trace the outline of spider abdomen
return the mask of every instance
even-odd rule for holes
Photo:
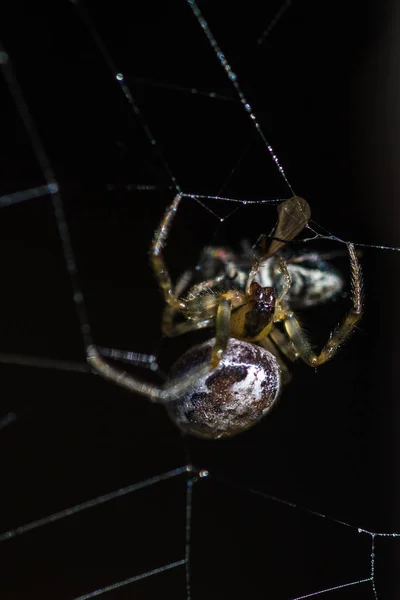
[[[278,399],[281,389],[281,372],[277,360],[270,352],[259,346],[230,337],[226,351],[218,367],[213,371],[198,379],[196,386],[188,390],[182,397],[167,404],[169,415],[181,430],[199,437],[216,439],[235,435],[249,428],[266,415]],[[188,376],[192,370],[209,362],[215,339],[212,339],[187,351],[174,365],[171,372],[171,378]]]

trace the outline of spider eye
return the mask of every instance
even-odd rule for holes
[[[272,313],[275,307],[276,296],[275,291],[273,287],[262,287],[258,282],[253,282],[250,287],[250,296],[252,300],[261,305],[265,305],[265,309],[270,308]]]
[[[249,300],[248,305],[244,308],[245,312],[244,331],[247,338],[254,338],[263,332],[264,329],[270,325],[275,309],[276,297],[274,288],[270,287],[263,287],[254,281],[250,288]]]
[[[230,337],[226,351],[219,365],[214,371],[199,379],[196,385],[176,401],[168,402],[167,409],[171,418],[181,430],[199,437],[216,439],[235,435],[247,429],[256,423],[271,410],[278,398],[281,390],[281,372],[276,358],[264,348]],[[211,339],[203,344],[191,348],[176,362],[171,371],[171,378],[190,376],[190,371],[210,362],[215,339]]]

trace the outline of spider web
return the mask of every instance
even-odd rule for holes
[[[362,49],[362,40],[353,39],[361,16],[342,18],[337,4],[330,6],[270,3],[264,14],[256,3],[236,8],[227,3],[201,4],[204,23],[195,2],[135,7],[133,16],[118,1],[105,10],[92,3],[65,3],[56,6],[15,4],[4,17],[2,65],[5,77],[2,137],[2,218],[0,241],[3,250],[2,373],[3,386],[1,434],[3,476],[1,553],[4,572],[0,586],[4,598],[125,598],[150,598],[166,592],[177,598],[266,597],[296,599],[318,595],[329,598],[398,598],[398,584],[395,580],[398,522],[395,449],[396,411],[392,404],[394,338],[382,332],[395,308],[390,309],[398,257],[373,249],[364,251],[367,311],[362,325],[338,357],[315,374],[298,364],[293,367],[293,380],[276,411],[253,430],[223,443],[181,439],[160,406],[135,398],[87,372],[82,345],[92,333],[100,345],[155,354],[163,367],[182,351],[188,341],[160,342],[161,300],[147,262],[148,243],[164,209],[177,188],[197,198],[187,198],[175,225],[166,255],[174,277],[197,261],[200,249],[208,243],[234,243],[247,237],[253,242],[274,224],[276,208],[258,202],[288,197],[291,185],[310,201],[316,222],[327,225],[338,239],[390,243],[388,226],[380,232],[372,199],[367,206],[362,185],[351,178],[355,153],[347,130],[352,109],[343,98],[350,77],[361,67],[352,48]],[[316,312],[310,325],[314,337],[322,342],[344,309],[345,298],[328,310]],[[253,206],[218,201],[208,195],[256,202]],[[324,56],[324,73],[313,63],[317,50]],[[43,172],[47,154],[52,171]]]

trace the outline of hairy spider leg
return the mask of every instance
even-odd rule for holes
[[[292,362],[296,361],[299,357],[299,354],[294,346],[293,342],[281,331],[276,327],[274,327],[271,332],[269,336],[273,342],[279,350],[286,358]]]
[[[267,337],[259,342],[261,346],[274,355],[278,362],[281,372],[282,383],[285,387],[291,380],[292,376],[282,357],[280,353],[281,348],[277,348],[271,341],[270,337]]]
[[[161,386],[154,385],[139,379],[111,364],[103,358],[94,345],[90,345],[87,349],[87,359],[90,366],[105,378],[131,391],[147,397],[156,402],[165,402],[178,398],[197,383],[199,378],[204,376],[217,367],[226,349],[229,338],[229,329],[231,309],[231,302],[229,298],[222,297],[216,310],[216,339],[210,364],[194,369],[191,374],[168,382]],[[184,286],[184,281],[174,290],[163,256],[162,251],[165,245],[172,222],[181,200],[182,196],[178,194],[167,209],[154,237],[151,250],[153,269],[164,295],[164,299],[171,308],[184,314],[188,312],[188,303],[178,298],[175,292]],[[197,324],[191,322],[185,327],[181,327],[181,333],[207,325],[203,323]]]
[[[176,296],[169,273],[164,260],[163,253],[172,223],[182,198],[182,194],[177,194],[166,210],[159,226],[154,235],[153,242],[151,248],[151,259],[154,272],[163,293],[164,299],[166,303],[178,311],[183,312],[187,309],[187,304]]]
[[[173,312],[168,311],[166,321],[167,331],[175,335],[206,327],[214,323],[215,316],[215,341],[209,371],[213,370],[217,367],[225,352],[230,337],[230,322],[232,309],[244,302],[244,296],[238,292],[229,291],[221,295],[210,298],[207,307],[211,313],[211,318],[193,318],[191,308],[204,291],[205,287],[204,283],[196,286],[191,291],[192,297],[184,299],[180,298],[178,294],[183,286],[183,282],[179,282],[174,290],[164,258],[163,253],[174,218],[182,198],[182,194],[177,194],[165,212],[160,224],[154,235],[151,251],[151,258],[154,272],[162,291],[166,304],[174,310],[180,312],[189,320],[174,327],[172,323]]]
[[[214,318],[209,318],[193,321],[186,321],[178,323],[174,322],[176,315],[181,313],[168,303],[164,310],[162,320],[162,333],[168,337],[175,337],[193,331],[214,326]],[[187,297],[192,300],[211,290],[218,285],[225,279],[225,275],[223,274],[206,281],[196,284],[190,288]],[[188,286],[193,275],[193,271],[188,270],[180,277],[175,287],[174,294],[178,298]]]
[[[362,315],[363,309],[362,284],[362,271],[353,244],[349,243],[347,245],[350,258],[351,274],[351,284],[352,290],[351,297],[353,306],[343,320],[331,333],[327,342],[319,354],[314,352],[304,333],[300,324],[293,312],[288,311],[286,317],[283,322],[287,333],[301,359],[310,366],[317,366],[323,364],[333,357],[337,351],[339,347],[347,338],[351,334]]]

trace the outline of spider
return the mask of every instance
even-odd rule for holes
[[[291,280],[291,285],[284,299],[292,310],[306,310],[337,298],[344,288],[344,279],[341,273],[333,266],[331,259],[343,255],[341,251],[323,253],[305,250],[301,252],[297,252],[292,248],[290,252],[282,249],[282,257],[285,261]],[[228,286],[245,290],[249,271],[253,263],[254,257],[254,250],[247,241],[242,241],[242,252],[238,254],[226,247],[205,247],[200,258],[199,264],[196,268],[202,281],[214,278],[218,275],[225,274],[217,288],[222,290]],[[280,290],[281,282],[279,266],[273,256],[261,264],[255,280],[264,287],[273,287]]]
[[[271,243],[267,248],[263,237],[260,255],[239,265],[238,258],[222,248],[206,249],[206,258],[215,262],[211,267],[204,264],[200,271],[203,281],[190,285],[195,271],[186,271],[173,286],[163,255],[169,232],[182,197],[179,193],[167,209],[155,234],[151,249],[151,263],[166,303],[162,321],[162,332],[170,338],[192,331],[213,327],[215,331],[214,338],[187,351],[175,364],[166,383],[161,386],[149,384],[111,365],[93,345],[87,348],[87,359],[94,371],[125,388],[166,406],[170,416],[182,431],[196,436],[216,439],[234,435],[254,425],[274,406],[281,392],[282,385],[291,378],[283,357],[290,361],[301,359],[312,368],[321,365],[331,358],[350,334],[361,317],[363,308],[361,268],[353,244],[347,243],[352,278],[351,309],[333,331],[319,354],[315,353],[293,311],[290,293],[294,268],[284,257],[284,245],[298,235],[308,223],[311,213],[308,203],[302,197],[294,196],[278,205],[278,221]],[[296,261],[318,272],[318,255],[308,253]],[[341,286],[331,284],[323,295],[324,286],[314,285],[318,292],[317,301],[323,301]],[[312,295],[306,295],[302,305],[313,306]],[[302,295],[293,293],[292,299]]]

